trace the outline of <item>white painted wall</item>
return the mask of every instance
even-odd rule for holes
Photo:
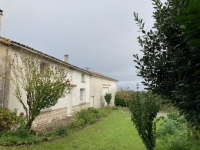
[[[73,70],[73,72],[74,73],[70,72],[74,75],[72,77],[71,84],[76,85],[75,87],[71,87],[71,95],[65,95],[65,97],[59,99],[57,104],[50,108],[53,110],[65,107],[71,108],[71,107],[79,105],[81,103],[80,98],[80,89],[85,89],[84,98],[83,102],[85,103],[89,103],[90,89],[90,75],[86,74],[85,75],[85,83],[81,82],[81,78],[82,72],[81,72],[77,70]],[[70,98],[73,101],[69,102]],[[69,72],[69,77],[70,75],[70,73]]]
[[[78,106],[81,104],[85,103],[89,104],[90,102],[90,106],[94,106],[94,107],[98,108],[102,106],[102,99],[104,102],[103,93],[103,88],[108,88],[109,93],[113,94],[112,95],[111,105],[114,105],[114,99],[116,92],[116,81],[105,79],[98,77],[92,76],[83,72],[79,70],[75,69],[72,68],[68,74],[67,77],[70,81],[71,85],[72,84],[77,86],[71,87],[71,91],[72,91],[70,95],[66,94],[61,98],[58,101],[56,105],[51,107],[50,109],[53,110],[61,109],[62,108],[66,108],[66,114],[67,112],[67,108],[72,109],[73,106]],[[8,108],[11,109],[18,109],[18,114],[21,112],[25,112],[21,104],[16,98],[14,94],[14,91],[12,83],[9,89],[9,97]],[[84,98],[83,102],[80,101],[80,89],[84,89]],[[18,53],[19,48],[12,46],[12,55],[13,57],[15,53]],[[22,93],[22,100],[23,98],[26,105],[26,94],[23,90]],[[85,82],[82,82],[81,78],[82,74],[84,74],[85,80]],[[56,62],[52,64],[60,64]],[[67,113],[70,114],[70,113],[71,112]]]
[[[25,112],[22,106],[22,105],[17,99],[14,94],[15,85],[11,82],[10,81],[9,93],[9,97],[8,108],[14,110],[12,109],[17,109],[18,111],[18,115],[21,111],[22,112],[26,113]],[[65,108],[68,106],[68,96],[66,93],[64,96],[59,99],[56,105],[50,108],[46,108],[49,110],[49,109],[54,110],[62,108]],[[22,98],[25,105],[27,106],[26,97],[26,92],[22,89],[24,88],[21,88]],[[19,48],[12,46],[12,56],[13,58],[15,54],[19,54]],[[57,62],[51,61],[51,64],[49,65],[60,65]],[[69,80],[70,75],[68,72],[67,80],[68,78]],[[66,109],[66,113],[67,113],[67,109]],[[67,66],[66,69],[68,69]],[[46,109],[42,110],[43,111]],[[20,62],[20,59],[19,60]]]
[[[103,95],[105,93],[104,88],[108,89],[108,92],[112,94],[111,106],[112,105],[114,105],[114,99],[116,92],[116,81],[109,80],[98,77],[96,77],[92,76],[91,78],[90,95],[94,97],[93,100],[94,98],[93,104],[95,108],[98,108],[103,106],[102,102],[105,103],[105,101]],[[105,107],[105,104],[104,105]]]
[[[75,84],[77,86],[73,88],[73,101],[72,105],[75,106],[80,104],[81,103],[80,100],[80,90],[83,89],[85,90],[83,97],[83,102],[88,103],[89,103],[90,93],[90,75],[84,73],[77,70],[75,70],[73,71],[73,75],[72,79],[71,84]],[[85,76],[85,82],[82,82],[81,79],[81,75],[84,74]]]
[[[14,84],[10,81],[9,91],[8,96],[8,108],[12,110],[17,109],[17,113],[20,114],[20,112],[24,112],[25,115],[25,112],[22,105],[18,100],[14,94],[15,88],[15,84]],[[19,54],[18,49],[19,51],[19,48],[13,47],[11,49],[11,58],[13,58],[15,54]],[[26,100],[26,95],[25,91],[21,88],[22,95],[22,99],[25,105],[27,106],[27,104],[25,100]],[[17,60],[20,61],[20,60],[21,59]],[[11,73],[12,75],[12,72]],[[19,85],[20,87],[20,84]]]
[[[74,87],[71,87],[71,93],[69,97],[69,94],[65,94],[64,96],[59,99],[55,106],[52,106],[51,108],[47,108],[53,110],[54,110],[68,107],[70,111],[71,107],[79,105],[81,103],[80,100],[80,89],[84,89],[84,103],[89,103],[90,99],[90,75],[77,70],[72,70],[68,73],[67,78],[68,79],[69,79],[71,84],[78,85]],[[13,90],[14,85],[11,84],[9,91],[9,99],[8,108],[11,109],[18,109],[18,115],[20,112],[24,112],[24,110],[21,104],[17,99],[14,94],[14,88]],[[19,54],[18,51],[19,50],[17,47],[13,47],[12,52],[12,56],[14,56],[14,54]],[[22,100],[23,98],[25,105],[26,103],[26,95],[25,90],[24,92],[22,88]],[[84,74],[85,78],[85,82],[82,82],[81,79],[82,74]],[[71,99],[71,102],[68,101]],[[53,61],[52,64],[54,64]],[[66,111],[67,113],[67,108]],[[57,62],[56,64],[58,64]]]

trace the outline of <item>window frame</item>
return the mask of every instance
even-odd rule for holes
[[[85,74],[82,73],[81,76],[81,82],[84,83],[85,83]]]
[[[45,71],[46,66],[47,68],[47,63],[43,62],[41,62],[39,68],[40,66],[39,71],[41,75],[44,75]]]
[[[85,88],[80,88],[80,101],[79,99],[80,103],[83,103],[85,100],[84,96],[85,98]]]

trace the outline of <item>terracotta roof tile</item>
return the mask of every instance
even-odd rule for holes
[[[12,40],[7,39],[3,37],[0,37],[0,42],[5,43],[3,44],[11,45],[12,41]]]

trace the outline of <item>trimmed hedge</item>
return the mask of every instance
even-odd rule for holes
[[[116,98],[115,99],[115,105],[117,106],[126,107],[126,101],[122,99]],[[131,105],[130,104],[129,100],[127,103],[127,106]]]

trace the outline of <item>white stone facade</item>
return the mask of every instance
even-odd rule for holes
[[[7,65],[5,60],[8,60],[8,64],[11,57],[21,49],[29,51],[31,53],[39,53],[44,56],[51,60],[52,64],[60,65],[64,66],[70,70],[67,77],[70,81],[70,94],[66,94],[66,95],[59,99],[56,105],[50,108],[42,110],[40,115],[37,117],[33,123],[33,127],[37,127],[52,122],[56,120],[63,119],[74,114],[76,112],[82,109],[90,107],[94,107],[99,108],[105,105],[103,97],[105,93],[104,90],[106,90],[110,93],[112,93],[112,99],[111,104],[114,105],[114,99],[116,91],[116,84],[117,80],[107,77],[98,73],[92,72],[72,65],[67,62],[65,62],[48,55],[29,47],[13,41],[0,37],[0,63],[4,68],[0,69],[2,73],[6,65]],[[2,78],[0,88],[0,92],[3,90],[4,86],[7,91],[4,96],[0,95],[1,103],[2,107],[7,107],[10,109],[17,109],[19,113],[24,111],[22,105],[18,101],[14,95],[14,91],[12,87],[12,83],[8,84],[7,82],[7,87],[2,85],[4,81]],[[26,101],[26,94],[22,92],[22,98]],[[8,55],[5,54],[8,49]],[[65,60],[69,60],[66,57]]]

